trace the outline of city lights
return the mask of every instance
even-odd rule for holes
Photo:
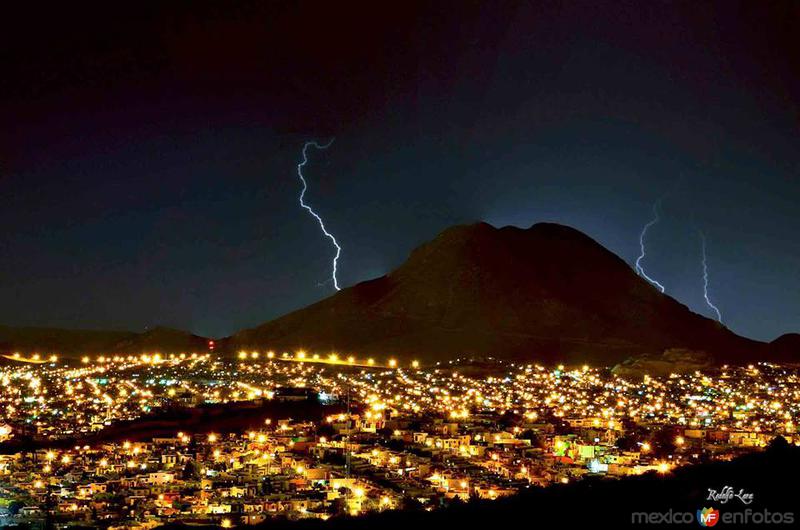
[[[797,369],[763,363],[745,368],[727,367],[707,372],[629,380],[589,366],[569,367],[497,362],[469,368],[469,361],[423,368],[418,360],[406,361],[414,370],[402,370],[396,358],[375,359],[300,351],[278,357],[250,350],[236,353],[229,359],[211,354],[103,356],[71,366],[21,364],[0,369],[6,391],[0,398],[7,417],[0,430],[12,442],[22,423],[35,418],[37,433],[57,439],[64,432],[91,433],[171,407],[191,408],[201,404],[228,406],[296,399],[336,409],[315,422],[268,417],[240,433],[209,427],[205,432],[177,429],[173,437],[154,440],[122,440],[99,445],[75,443],[73,449],[42,449],[38,465],[31,467],[24,460],[5,464],[15,477],[31,477],[14,484],[38,492],[52,479],[80,469],[94,485],[121,476],[132,482],[160,480],[164,485],[151,489],[155,505],[168,512],[176,489],[207,484],[212,501],[190,509],[222,523],[237,527],[241,521],[223,508],[233,498],[263,503],[265,513],[291,510],[299,517],[332,516],[333,499],[343,498],[342,509],[357,514],[395,507],[399,490],[416,489],[418,495],[494,499],[515,494],[520,484],[543,486],[577,480],[585,473],[619,477],[650,472],[667,476],[674,468],[695,463],[702,447],[715,447],[713,455],[720,458],[748,449],[757,450],[779,434],[800,445],[797,426],[800,400]],[[270,503],[259,488],[230,490],[222,485],[230,475],[266,480],[282,474],[293,478],[287,504]],[[89,498],[80,488],[64,490],[70,513],[81,514]],[[367,466],[396,485],[377,484],[355,470]],[[303,493],[323,487],[329,500],[308,502]],[[617,446],[631,424],[633,437],[624,447]],[[392,447],[375,443],[375,435],[391,438]],[[350,478],[342,463],[350,452]],[[501,424],[500,417],[511,418],[511,424]],[[340,455],[330,462],[325,454]],[[326,424],[324,436],[316,430]]]

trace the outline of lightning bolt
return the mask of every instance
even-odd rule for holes
[[[308,163],[308,156],[307,152],[309,147],[313,147],[319,150],[328,149],[335,139],[331,139],[327,144],[320,144],[315,141],[309,141],[304,144],[302,151],[302,160],[297,166],[297,173],[299,178],[302,183],[302,189],[299,198],[299,202],[302,208],[308,211],[317,221],[324,236],[330,239],[336,250],[332,263],[332,281],[336,291],[340,290],[337,277],[337,268],[338,262],[341,252],[341,248],[336,239],[326,228],[322,218],[304,201],[305,196],[308,186],[302,172],[303,167]]]
[[[707,255],[706,250],[706,239],[703,232],[698,232],[701,240],[702,259],[703,279],[703,292],[706,303],[717,315],[717,320],[722,324],[722,316],[720,311],[711,301],[709,297],[708,290],[709,279],[708,276]]]
[[[660,219],[658,209],[661,202],[661,198],[654,203],[652,210],[653,212],[653,218],[647,223],[643,227],[639,237],[640,249],[640,254],[636,260],[635,265],[635,269],[637,273],[659,289],[661,293],[665,293],[665,287],[660,283],[646,274],[641,264],[646,254],[645,245],[645,235],[649,228],[658,223]]]

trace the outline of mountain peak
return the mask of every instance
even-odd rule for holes
[[[573,238],[583,240],[593,240],[584,233],[570,226],[552,222],[538,222],[533,224],[527,228],[523,228],[512,225],[506,225],[502,227],[497,227],[485,221],[476,221],[476,222],[451,226],[443,231],[434,239],[483,236],[500,233],[511,234],[523,234],[527,233],[540,234],[544,236]]]

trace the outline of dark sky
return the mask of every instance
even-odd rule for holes
[[[800,329],[800,37],[800,2],[478,2],[456,1],[431,5],[331,2],[179,3],[55,7],[44,3],[23,12],[3,12],[0,24],[0,324],[139,329],[161,323],[219,337],[331,295],[329,272],[333,249],[308,214],[299,209],[295,168],[304,140],[337,138],[330,150],[313,153],[306,172],[310,187],[307,198],[341,242],[340,281],[345,286],[383,274],[400,264],[412,248],[453,224],[483,219],[498,225],[555,221],[578,227],[632,264],[638,253],[638,232],[650,216],[651,203],[664,194],[662,222],[649,232],[646,270],[692,310],[711,315],[702,298],[698,229],[707,233],[712,296],[733,331],[762,340]]]

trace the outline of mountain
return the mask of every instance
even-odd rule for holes
[[[226,342],[232,348],[271,348],[279,351],[301,349],[382,356],[398,355],[432,361],[468,355],[606,364],[614,364],[634,354],[660,354],[669,347],[703,351],[728,362],[757,358],[762,344],[736,335],[718,323],[694,313],[638,276],[627,263],[581,232],[562,225],[541,222],[526,229],[477,223],[452,227],[413,251],[405,263],[388,275],[347,288],[326,299],[255,328],[239,332]]]
[[[774,340],[765,346],[766,354],[765,359],[774,359],[776,358],[789,361],[800,362],[800,334],[796,333],[787,333]]]
[[[132,332],[122,331],[67,329],[36,327],[22,327],[0,326],[0,352],[4,353],[15,352],[32,352],[69,354],[84,351],[91,353],[103,351],[109,345],[114,344],[130,336]]]
[[[208,339],[185,331],[161,326],[158,326],[141,333],[136,333],[110,346],[110,352],[128,352],[132,353],[153,352],[177,353],[182,352],[197,352],[208,351]]]
[[[74,357],[85,354],[116,353],[137,353],[158,351],[169,352],[198,352],[207,350],[207,339],[182,331],[164,327],[156,327],[143,332],[67,329],[34,327],[18,327],[0,326],[0,353],[21,352],[55,353],[67,357]]]

